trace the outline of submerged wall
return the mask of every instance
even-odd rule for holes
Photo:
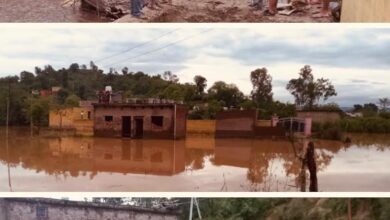
[[[75,131],[79,135],[89,136],[93,135],[93,109],[88,107],[76,107],[72,108],[63,109],[58,111],[51,110],[49,113],[49,127],[55,129],[71,129]]]
[[[311,118],[313,123],[319,123],[336,122],[341,119],[341,114],[340,112],[336,112],[318,111],[300,111],[298,112],[297,113],[297,117],[300,118]]]
[[[215,132],[216,121],[214,120],[187,120],[187,133],[191,134],[212,134],[212,136]]]
[[[0,220],[75,220],[73,219],[82,220],[160,220],[179,220],[179,213],[175,211],[165,211],[153,209],[147,209],[124,206],[119,206],[72,201],[48,199],[41,199],[35,198],[31,199],[21,198],[8,198],[4,199],[0,199],[0,208],[3,212],[0,215]]]
[[[390,0],[343,0],[342,11],[341,21],[344,22],[390,22]]]
[[[228,111],[223,111],[217,112],[216,117],[216,129],[215,136],[218,138],[239,138],[254,137],[254,129],[257,116],[257,112],[254,110],[230,110]]]

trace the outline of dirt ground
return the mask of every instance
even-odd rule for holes
[[[127,15],[115,21],[118,22],[283,22],[331,22],[331,18],[313,18],[312,15],[319,11],[319,5],[309,6],[300,11],[294,13],[288,16],[278,14],[275,16],[264,16],[261,10],[256,10],[249,6],[250,1],[246,0],[173,0],[173,4],[160,4],[161,8],[152,10],[146,6],[143,11],[145,14],[142,19]]]
[[[50,22],[104,22],[109,20],[98,16],[96,12],[81,10],[79,3],[79,1],[76,1],[77,5],[73,6],[73,0],[0,0],[0,22],[43,22],[41,23]]]
[[[114,6],[120,8],[126,15],[115,21],[118,22],[329,22],[332,20],[328,18],[315,19],[311,16],[313,12],[319,10],[318,6],[306,8],[289,16],[284,15],[268,16],[263,16],[261,10],[256,10],[249,6],[251,0],[172,0],[174,4],[160,3],[161,8],[152,9],[145,7],[143,11],[146,15],[142,18],[135,18],[129,14],[130,0],[102,0],[109,2],[109,6]],[[113,18],[105,17],[93,10],[89,10],[81,9],[79,0],[0,0],[0,22],[108,22],[113,21]],[[73,6],[73,1],[78,4]]]

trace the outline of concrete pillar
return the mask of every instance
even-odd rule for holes
[[[305,118],[305,122],[304,135],[307,136],[311,136],[312,126],[312,119],[311,117],[307,117]]]
[[[279,117],[277,115],[273,115],[271,118],[271,127],[276,127],[279,121]]]

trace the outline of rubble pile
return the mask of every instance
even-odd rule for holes
[[[96,10],[98,13],[102,13],[104,15],[113,19],[118,19],[122,17],[130,12],[129,7],[129,0],[81,0],[81,6],[86,9]]]

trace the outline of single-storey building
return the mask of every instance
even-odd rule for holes
[[[147,99],[142,102],[141,101],[125,103],[97,103],[93,104],[94,114],[94,136],[114,137],[137,138],[159,138],[178,139],[186,137],[186,128],[187,108],[183,105],[172,102],[162,101],[164,100],[157,101],[155,100],[151,101]]]
[[[223,111],[217,112],[216,116],[215,137],[218,138],[258,138],[281,137],[285,136],[291,132],[296,133],[301,133],[307,136],[311,135],[312,120],[310,116],[304,116],[296,118],[280,118],[276,115],[272,116],[271,120],[258,120],[257,110],[225,110]]]
[[[261,137],[284,136],[285,134],[285,129],[272,124],[270,120],[266,126],[264,123],[260,123],[257,119],[258,118],[258,114],[257,110],[227,110],[221,111],[216,113],[216,123],[215,138],[246,138]]]
[[[163,209],[145,208],[126,205],[115,205],[103,203],[98,203],[79,201],[62,200],[43,198],[0,198],[0,220],[63,220],[67,219],[90,220],[92,219],[97,220],[131,220],[178,220],[180,216],[180,212],[176,210]]]
[[[79,101],[79,107],[74,107],[62,109],[54,110],[50,110],[49,115],[49,127],[53,129],[62,129],[75,130],[76,133],[82,135],[92,135],[93,121],[93,108],[92,103],[94,103],[97,101]]]

